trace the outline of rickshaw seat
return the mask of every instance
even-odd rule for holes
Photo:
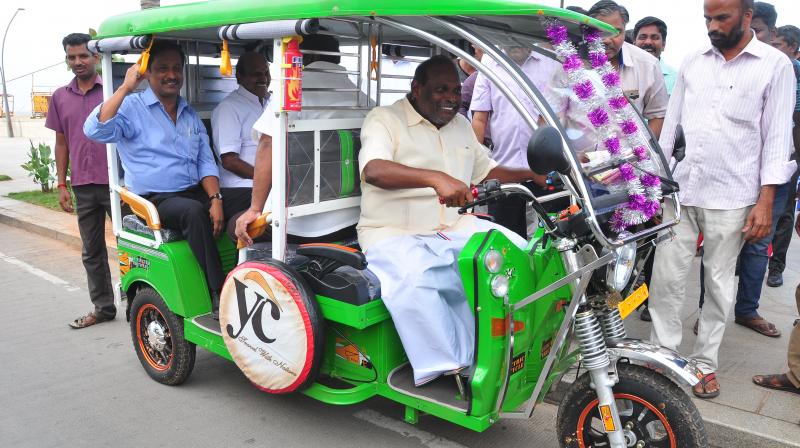
[[[286,263],[299,271],[309,284],[315,293],[332,299],[355,305],[363,305],[380,296],[380,283],[376,275],[367,269],[358,269],[345,263],[330,272],[326,272],[321,278],[312,273],[313,269],[309,269],[312,258],[318,255],[317,251],[307,250],[311,245],[306,245],[305,253],[309,256],[298,253],[299,244],[287,244],[287,250]],[[245,252],[245,261],[251,261],[271,258],[272,242],[259,242],[248,247]],[[354,239],[337,247],[347,246],[361,255],[357,243]]]
[[[155,239],[154,232],[146,223],[146,222],[134,214],[130,214],[123,217],[122,224],[123,229],[148,237]],[[161,227],[160,231],[162,236],[163,242],[168,243],[186,239],[180,230]]]

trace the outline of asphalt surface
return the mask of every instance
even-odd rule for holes
[[[173,388],[153,382],[142,369],[132,347],[129,327],[120,310],[115,321],[80,330],[69,329],[68,322],[91,309],[79,252],[61,243],[0,224],[0,314],[3,318],[0,337],[0,447],[219,447],[310,447],[421,447],[436,448],[520,446],[548,448],[557,446],[554,430],[556,407],[546,404],[540,405],[532,420],[500,422],[481,435],[430,416],[423,416],[416,427],[402,422],[403,406],[377,397],[359,405],[340,407],[324,404],[302,395],[271,396],[254,389],[233,364],[199,348],[194,370],[187,383]]]

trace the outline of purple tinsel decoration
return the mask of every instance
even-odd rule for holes
[[[624,120],[620,125],[620,127],[622,131],[625,135],[631,135],[637,132],[638,128],[635,122],[631,120]]]
[[[577,83],[573,86],[573,92],[577,95],[579,99],[585,101],[591,98],[595,93],[594,88],[591,81],[587,80],[583,82]]]
[[[623,96],[618,96],[620,97],[616,97],[609,99],[608,103],[611,108],[616,111],[616,110],[620,110],[624,108],[628,103],[627,99]]]
[[[561,44],[568,39],[568,31],[565,26],[553,24],[548,26],[546,30],[547,35],[553,45],[557,46]]]
[[[620,233],[624,231],[630,225],[627,223],[625,223],[622,217],[622,213],[620,209],[617,209],[609,220],[612,230],[616,233]]]
[[[567,56],[562,65],[565,72],[569,72],[581,69],[583,67],[583,63],[580,57],[576,54],[571,55]]]
[[[609,123],[609,117],[607,113],[603,108],[597,108],[588,113],[588,117],[590,121],[595,128],[599,128]]]
[[[605,140],[605,146],[609,153],[613,155],[619,154],[621,146],[621,143],[618,137],[615,136]]]
[[[629,196],[628,206],[633,210],[643,211],[645,205],[647,201],[646,197],[642,194],[634,194]]]
[[[618,87],[620,83],[620,75],[616,72],[610,72],[602,76],[602,80],[604,84],[607,88],[611,88]]]
[[[643,146],[638,146],[633,149],[634,154],[636,155],[639,160],[645,160],[648,158],[647,153],[647,148]]]
[[[642,176],[640,180],[643,186],[648,188],[652,187],[656,187],[660,185],[661,183],[660,179],[656,176],[650,174],[646,174]]]
[[[595,42],[599,40],[600,40],[600,34],[598,30],[591,28],[586,30],[584,37],[587,42]]]
[[[591,65],[594,69],[598,69],[607,63],[608,59],[607,55],[605,53],[597,52],[589,52],[589,58]]]
[[[645,205],[644,209],[642,210],[645,215],[648,219],[653,217],[659,212],[660,208],[660,202],[655,200],[648,200]]]
[[[625,163],[619,167],[619,171],[622,177],[626,182],[630,182],[636,180],[636,175],[633,166],[627,163]]]

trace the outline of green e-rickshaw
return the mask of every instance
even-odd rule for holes
[[[588,37],[617,32],[604,24],[574,12],[518,0],[436,1],[424,2],[336,0],[294,1],[218,0],[140,11],[108,18],[90,47],[103,55],[104,90],[108,98],[124,76],[125,64],[112,63],[111,54],[143,52],[152,38],[176,39],[188,54],[183,95],[207,121],[214,105],[235,88],[234,79],[218,70],[246,49],[261,51],[272,61],[272,101],[279,101],[279,130],[273,138],[272,207],[249,230],[254,234],[271,225],[271,242],[239,248],[224,236],[217,241],[223,265],[229,273],[222,295],[219,322],[212,319],[205,278],[179,231],[162,227],[154,205],[125,189],[114,144],[108,146],[112,204],[127,203],[133,213],[123,217],[120,206],[112,209],[114,229],[118,242],[122,296],[126,299],[134,347],[146,372],[159,383],[182,384],[193,370],[197,345],[235,362],[252,383],[269,394],[299,392],[328,404],[346,405],[381,396],[405,405],[405,421],[415,423],[423,412],[479,432],[503,418],[529,418],[546,393],[556,386],[565,388],[556,426],[562,446],[708,447],[701,417],[681,386],[695,384],[702,375],[694,364],[669,350],[627,337],[622,318],[648,295],[645,286],[622,302],[620,294],[629,287],[637,250],[663,240],[681,215],[675,188],[660,149],[638,114],[632,119],[646,135],[639,150],[651,159],[649,175],[662,179],[663,207],[670,210],[663,220],[644,219],[620,233],[612,217],[631,199],[628,192],[608,186],[620,169],[619,158],[598,158],[602,133],[573,119],[581,113],[565,113],[562,100],[575,102],[568,85],[535,86],[502,49],[517,45],[559,61],[558,45],[585,48]],[[409,75],[392,70],[400,64],[414,64],[436,53],[461,57],[491,81],[534,131],[528,150],[532,170],[553,173],[564,189],[538,198],[522,185],[503,185],[490,181],[475,188],[476,206],[510,195],[523,196],[535,212],[538,227],[523,251],[497,230],[473,235],[457,262],[468,301],[474,311],[476,332],[474,366],[465,373],[415,388],[404,348],[356,241],[287,245],[286,219],[360,206],[357,166],[361,120],[339,112],[366,111],[407,90]],[[350,106],[300,105],[300,110],[323,112],[310,118],[297,115],[299,68],[295,64],[298,39],[315,32],[337,36],[345,70],[356,86]],[[547,214],[541,204],[568,197],[573,205],[561,214]],[[518,98],[497,74],[503,71],[525,95]],[[581,373],[570,385],[561,378],[576,365]],[[582,49],[582,61],[570,69],[592,71]],[[483,60],[476,60],[469,45],[484,51]],[[557,25],[561,37],[547,31]]]

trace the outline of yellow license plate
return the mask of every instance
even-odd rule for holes
[[[649,292],[646,284],[642,284],[640,287],[618,305],[620,313],[622,319],[624,319],[642,304],[649,296]]]

